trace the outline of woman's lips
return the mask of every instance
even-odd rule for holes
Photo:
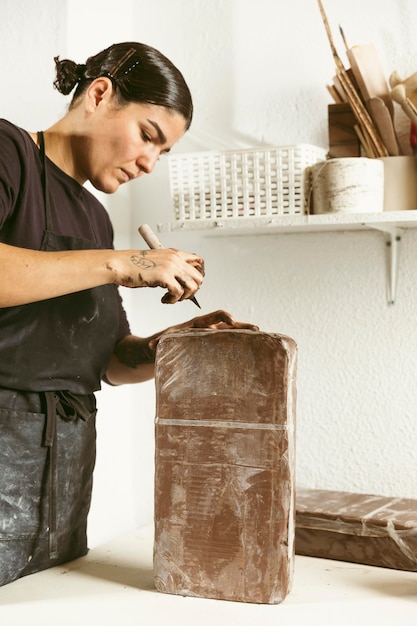
[[[134,175],[128,171],[121,168],[120,167],[123,177],[123,182],[127,182],[134,178]]]

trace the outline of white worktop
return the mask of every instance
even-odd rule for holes
[[[85,626],[89,624],[124,626],[213,626],[224,623],[228,626],[288,626],[301,623],[328,626],[417,626],[417,573],[399,571],[307,557],[296,556],[293,589],[282,604],[274,605],[259,605],[168,595],[157,592],[154,587],[152,573],[152,552],[153,530],[150,526],[91,550],[86,557],[19,580],[0,589],[0,622],[2,626],[44,626],[49,623],[64,626]]]

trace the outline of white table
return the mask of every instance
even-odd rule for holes
[[[86,557],[19,580],[0,589],[0,626],[47,626],[53,624],[60,626],[134,626],[217,626],[221,624],[228,626],[293,626],[303,623],[311,626],[417,626],[417,573],[405,572],[300,556],[296,556],[293,589],[282,604],[274,605],[259,605],[177,596],[159,593],[154,589],[152,571],[152,552],[153,530],[150,526],[91,550]]]

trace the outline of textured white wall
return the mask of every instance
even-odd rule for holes
[[[385,242],[380,234],[372,232],[361,232],[209,238],[196,234],[169,234],[169,244],[203,252],[207,262],[207,278],[198,298],[206,310],[225,307],[238,318],[257,322],[262,330],[289,334],[299,343],[297,471],[299,485],[417,497],[416,480],[417,407],[416,376],[417,336],[414,311],[417,305],[416,277],[417,231],[407,231],[401,245],[398,296],[394,307],[387,307],[385,288]],[[327,147],[327,105],[330,101],[325,86],[334,76],[334,65],[317,3],[313,0],[276,1],[272,0],[209,0],[164,2],[156,0],[147,12],[151,17],[146,40],[162,49],[178,63],[192,87],[196,108],[195,120],[189,135],[179,143],[178,150],[251,146],[263,143],[281,145],[307,142]],[[417,5],[413,0],[323,1],[342,57],[344,52],[337,25],[341,24],[350,45],[374,42],[387,75],[395,69],[406,76],[417,70]],[[154,178],[134,183],[134,215],[137,224],[145,219],[154,225],[172,220],[165,165],[161,164]],[[180,304],[173,313],[158,305],[157,294],[151,293],[145,296],[152,311],[152,327],[165,326],[173,316],[180,320],[194,313],[192,305]],[[158,18],[164,12],[170,14],[165,22]],[[137,3],[137,20],[144,9]]]
[[[166,244],[204,253],[208,275],[198,297],[205,311],[223,307],[239,318],[256,322],[264,331],[286,333],[299,343],[297,475],[301,485],[416,497],[417,398],[416,373],[417,334],[415,330],[417,231],[408,231],[402,241],[397,302],[388,308],[385,296],[385,248],[381,235],[370,232],[208,238],[197,233],[164,235]],[[116,5],[108,0],[38,0],[0,0],[0,55],[2,67],[2,92],[0,115],[32,130],[44,128],[65,111],[66,100],[52,89],[54,54],[67,55],[78,61],[117,40],[132,38],[158,47],[181,68],[193,91],[196,111],[192,129],[177,147],[181,150],[310,142],[327,148],[327,105],[330,101],[325,88],[335,71],[316,0],[124,0]],[[154,390],[152,382],[135,388],[105,389],[99,394],[99,451],[89,532],[91,545],[152,519]],[[375,42],[388,75],[394,68],[407,75],[417,70],[417,3],[413,0],[323,0],[336,38],[341,23],[350,44]],[[162,159],[153,176],[133,183],[105,201],[115,225],[117,247],[140,246],[136,228],[145,220],[152,225],[172,220],[166,164]],[[194,304],[161,305],[158,290],[124,292],[135,333],[147,334],[196,314]]]
[[[50,0],[34,3],[29,0],[0,0],[0,48],[1,82],[0,115],[29,130],[39,130],[54,122],[57,115],[63,112],[63,99],[52,87],[54,63],[53,58],[66,44],[66,33],[64,11],[66,3],[61,0],[54,2]]]

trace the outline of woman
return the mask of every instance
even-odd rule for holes
[[[172,249],[114,251],[111,224],[102,204],[82,186],[89,180],[97,190],[112,194],[122,184],[151,171],[160,155],[168,152],[189,127],[192,119],[192,99],[181,73],[159,52],[147,46],[130,42],[115,45],[89,58],[84,66],[56,57],[56,88],[65,95],[76,89],[67,114],[45,132],[29,133],[4,120],[0,121],[0,258],[2,277],[0,291],[0,585],[87,553],[86,525],[95,455],[95,394],[102,379],[113,385],[143,381],[152,378],[156,344],[163,334],[177,328],[256,328],[235,322],[228,313],[220,311],[199,317],[145,339],[132,335],[118,293],[117,287],[164,287],[163,303],[173,303],[193,297],[203,282],[204,262],[198,255]]]

